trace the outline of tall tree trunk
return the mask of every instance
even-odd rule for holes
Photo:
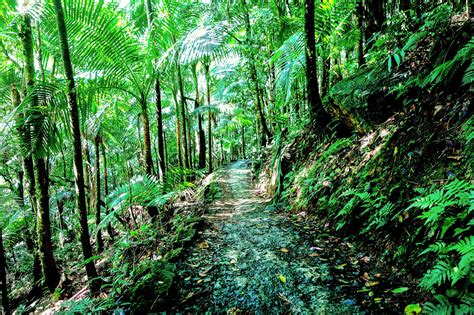
[[[186,100],[185,98],[183,85],[181,72],[181,68],[179,62],[180,61],[176,61],[177,74],[178,78],[178,87],[180,96],[181,112],[182,128],[183,132],[184,150],[184,157],[185,167],[189,169],[190,168],[190,164],[188,148],[187,130],[186,113]]]
[[[199,148],[199,156],[198,169],[204,169],[206,165],[206,150],[205,135],[202,124],[202,115],[198,113],[197,117],[198,121],[198,126]],[[199,85],[197,73],[197,64],[195,64],[193,68],[193,76],[195,87],[195,111],[200,107],[200,100]]]
[[[161,94],[160,77],[158,72],[155,83],[156,103],[156,115],[157,119],[158,139],[158,151],[159,157],[160,175],[163,180],[166,170],[165,159],[164,147],[163,128],[162,107],[161,98]]]
[[[73,156],[75,178],[75,182],[77,198],[77,206],[79,214],[81,241],[84,259],[86,262],[85,267],[89,283],[90,290],[93,294],[98,292],[100,288],[101,282],[98,277],[94,262],[92,259],[92,249],[89,236],[88,228],[86,203],[84,185],[84,174],[82,157],[81,152],[81,137],[79,121],[79,115],[73,70],[70,56],[67,33],[63,10],[61,0],[53,0],[57,18],[58,30],[60,38],[62,55],[66,77],[68,83],[67,90],[67,94],[69,106],[70,122],[71,133],[73,137],[74,158]]]
[[[141,115],[143,127],[143,133],[144,143],[143,148],[144,152],[145,170],[146,174],[153,175],[153,164],[151,150],[151,143],[150,130],[149,119],[147,109],[147,102],[145,96],[141,95],[140,103],[141,107]]]
[[[316,66],[315,32],[315,12],[314,14],[315,9],[314,0],[305,0],[305,30],[306,48],[305,52],[306,66],[307,91],[308,101],[310,108],[310,114],[312,123],[322,130],[326,129],[331,119],[330,115],[325,110],[322,104],[319,92],[318,80]]]
[[[176,116],[175,114],[176,126],[176,133],[175,131],[176,137],[177,151],[179,168],[184,166],[182,157],[181,140],[181,130],[179,118],[179,106],[177,98],[176,92],[173,88],[172,94],[173,93],[174,100],[175,104],[175,108]]]
[[[37,232],[39,255],[40,261],[45,282],[50,291],[53,292],[59,282],[60,276],[53,254],[53,250],[51,226],[49,211],[49,177],[44,159],[38,158],[34,163],[37,198]]]
[[[208,112],[208,159],[209,173],[213,172],[212,146],[212,114],[210,110],[211,102],[210,81],[209,64],[205,63],[204,66],[206,82],[206,88],[207,102],[209,107]]]
[[[36,197],[37,223],[36,223],[38,243],[39,257],[45,282],[51,293],[54,292],[60,278],[59,272],[53,254],[53,246],[51,236],[51,230],[49,212],[49,178],[44,158],[36,156],[33,160],[33,166],[35,183]],[[33,90],[35,83],[35,76],[33,46],[31,19],[26,13],[21,24],[20,36],[23,46],[23,51],[26,68],[25,74],[28,91]],[[37,97],[33,97],[33,107],[38,108],[38,101]],[[39,133],[40,126],[35,126],[35,134]],[[36,150],[33,147],[33,152]]]
[[[143,145],[144,151],[145,171],[147,175],[153,175],[153,164],[151,150],[151,142],[150,133],[149,120],[147,110],[147,103],[144,95],[141,95],[141,114],[143,127],[144,147]],[[153,220],[157,217],[158,213],[157,207],[152,206],[146,207],[149,216]]]
[[[104,197],[105,211],[106,215],[109,215],[109,209],[107,204],[106,199],[109,193],[108,186],[108,181],[107,164],[106,151],[105,149],[104,138],[102,138],[101,145],[101,151],[103,167],[104,188]],[[111,240],[113,241],[114,239],[114,232],[111,224],[110,221],[107,225],[107,231]]]
[[[100,169],[100,152],[99,147],[101,140],[100,136],[96,134],[95,139],[95,160],[96,194],[96,204],[95,202],[96,210],[96,223],[97,229],[96,240],[97,252],[100,253],[103,251],[103,242],[102,235],[101,231],[99,227],[101,220],[101,192]]]
[[[251,79],[253,83],[255,91],[256,97],[256,106],[263,132],[262,133],[262,139],[261,143],[264,148],[266,146],[267,138],[271,142],[272,135],[267,125],[266,119],[264,113],[263,106],[261,102],[261,94],[260,87],[258,81],[258,77],[254,53],[254,52],[250,50],[249,55],[250,71]],[[248,10],[246,0],[243,0],[244,6],[246,7],[245,12],[246,36],[246,42],[249,47],[252,43],[252,35],[251,30],[250,19]]]
[[[3,230],[1,226],[0,227],[0,277],[2,293],[2,301],[3,313],[7,315],[11,314],[8,294],[7,273],[5,253],[4,249],[3,240]]]
[[[36,216],[37,203],[36,198],[36,183],[34,173],[33,159],[29,152],[28,155],[23,158],[23,167],[28,183],[28,194],[33,213]],[[39,297],[41,293],[40,283],[42,275],[41,266],[37,246],[34,245],[36,244],[32,239],[32,245],[30,249],[32,252],[34,258],[33,263],[33,282],[32,289],[29,294],[32,297]],[[28,146],[27,150],[31,152],[31,147],[23,140],[28,133],[29,133],[25,126],[21,125],[21,121],[17,123],[19,124],[18,130],[21,140],[23,146]],[[20,96],[14,84],[11,85],[12,101],[14,108],[19,106],[21,102]],[[33,230],[36,231],[36,219]],[[34,239],[36,240],[36,235],[34,235]]]
[[[158,170],[160,178],[163,179],[166,170],[165,169],[164,149],[163,132],[162,109],[161,98],[160,75],[159,71],[157,70],[155,81],[156,107],[157,124],[158,132],[158,149],[159,157],[158,155],[160,169]],[[154,29],[154,12],[152,2],[151,0],[145,0],[145,7],[147,14],[147,19],[149,28],[152,33]],[[151,157],[151,148],[150,150],[150,159]]]

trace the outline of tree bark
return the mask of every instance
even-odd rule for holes
[[[96,134],[95,139],[95,160],[96,194],[96,199],[95,203],[96,209],[96,223],[97,229],[96,240],[97,252],[100,253],[103,251],[103,245],[104,247],[101,230],[100,231],[99,227],[101,220],[101,192],[100,169],[100,154],[99,147],[101,140],[100,136]]]
[[[23,157],[22,166],[28,182],[28,195],[33,213],[36,217],[36,189],[34,173],[33,160],[30,153],[25,157]],[[34,235],[29,248],[34,258],[33,263],[33,282],[32,289],[30,292],[30,296],[34,297],[38,297],[41,292],[40,286],[41,278],[41,265],[39,259],[38,251],[35,245],[36,235]],[[31,151],[31,147],[23,140],[25,137],[28,130],[22,124],[20,120],[18,123],[18,130],[21,140],[21,146],[28,146],[28,151]],[[18,107],[21,103],[20,96],[14,84],[12,84],[11,89],[12,104],[14,108]],[[33,231],[36,231],[36,220],[35,222]],[[27,234],[31,234],[29,230]],[[23,198],[23,205],[24,203],[24,196]]]
[[[11,314],[8,293],[7,274],[6,261],[4,248],[3,241],[3,230],[1,226],[0,228],[0,277],[2,293],[2,301],[3,313],[7,315]]]
[[[165,175],[166,169],[165,160],[164,147],[163,128],[162,107],[161,98],[161,94],[160,77],[158,72],[155,83],[156,103],[156,115],[157,119],[158,139],[158,152],[159,156],[160,174],[161,178],[163,179]]]
[[[145,169],[146,174],[153,175],[153,164],[151,150],[151,146],[150,127],[148,114],[147,109],[147,102],[145,96],[141,95],[140,103],[141,107],[141,113],[143,128],[143,132],[144,144],[143,149],[144,151]]]
[[[50,292],[54,292],[60,278],[59,272],[53,254],[53,246],[51,236],[51,229],[49,213],[49,178],[44,158],[35,156],[32,160],[36,195],[36,202],[37,220],[36,225],[37,231],[38,251],[42,271],[45,282]],[[34,88],[35,82],[35,74],[34,63],[32,27],[29,15],[25,14],[21,25],[20,33],[20,37],[22,41],[24,58],[26,67],[25,72],[26,78],[27,90],[30,91]],[[34,109],[38,107],[38,99],[34,95],[32,99]],[[40,126],[35,126],[34,134],[39,133]],[[32,148],[34,153],[36,148]]]
[[[208,106],[209,106],[208,113],[208,161],[209,173],[213,172],[212,146],[212,114],[210,110],[211,102],[210,81],[209,64],[204,64],[205,75],[206,81],[206,91]]]
[[[98,277],[94,262],[92,259],[92,249],[89,236],[88,228],[86,203],[84,185],[84,174],[82,157],[81,152],[81,137],[79,121],[79,115],[73,70],[70,56],[67,33],[63,10],[61,0],[54,0],[54,5],[56,13],[59,34],[60,38],[62,54],[67,82],[67,93],[69,108],[71,132],[73,136],[73,143],[74,155],[73,160],[74,164],[75,182],[77,198],[77,206],[79,214],[81,242],[83,252],[84,260],[86,260],[85,267],[91,292],[94,294],[98,292],[100,288],[101,282]]]
[[[175,113],[176,129],[175,129],[177,149],[178,160],[178,164],[181,168],[184,166],[182,157],[181,140],[181,129],[179,119],[179,106],[177,98],[176,92],[173,88],[172,94],[173,93],[174,100],[175,104]]]
[[[108,181],[107,164],[106,151],[105,149],[104,138],[102,138],[101,145],[101,151],[103,167],[104,189],[104,199],[108,197],[109,192],[108,187]],[[114,239],[114,232],[111,224],[110,221],[107,225],[107,231],[111,240],[113,241]],[[109,215],[109,209],[106,201],[105,204],[105,211],[106,215]]]
[[[198,127],[199,149],[199,154],[198,169],[204,169],[206,165],[206,150],[205,135],[202,124],[202,115],[198,113],[197,117],[198,121]],[[197,73],[197,64],[195,64],[193,68],[193,76],[195,87],[195,110],[197,111],[200,106],[200,100],[199,85]]]
[[[184,159],[185,167],[189,169],[190,167],[190,162],[188,148],[187,126],[186,119],[186,100],[185,98],[183,85],[181,72],[181,68],[178,60],[177,59],[176,64],[178,80],[178,87],[180,96],[181,112],[182,128],[183,132],[184,150]]]
[[[331,119],[330,115],[325,110],[322,104],[319,92],[318,79],[317,75],[316,62],[315,35],[315,12],[314,14],[315,9],[314,0],[305,0],[305,30],[306,48],[305,53],[306,67],[307,95],[310,108],[310,114],[313,125],[314,124],[321,130],[326,129]]]

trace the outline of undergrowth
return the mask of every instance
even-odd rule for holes
[[[416,278],[419,302],[424,312],[439,314],[472,314],[474,280],[473,273],[474,261],[473,214],[474,206],[473,163],[474,129],[470,101],[473,70],[472,54],[473,50],[472,23],[451,24],[452,10],[449,5],[442,5],[425,15],[418,29],[410,36],[399,38],[389,32],[395,32],[388,23],[386,33],[379,38],[373,49],[377,54],[369,57],[368,65],[353,76],[340,82],[334,86],[327,100],[338,114],[340,121],[350,126],[360,134],[347,138],[328,138],[314,146],[305,143],[288,146],[290,150],[279,155],[290,154],[295,158],[291,169],[285,176],[281,198],[289,203],[292,211],[298,212],[305,211],[328,227],[368,248],[388,266],[396,267],[401,274],[410,274]],[[377,118],[368,116],[369,109],[380,108]],[[408,309],[422,310],[415,304],[409,304]],[[456,52],[453,48],[453,42],[460,43]],[[300,154],[310,148],[310,154]],[[387,58],[379,58],[383,52]]]

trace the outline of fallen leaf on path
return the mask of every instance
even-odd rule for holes
[[[286,253],[288,253],[290,251],[286,248],[281,248],[280,251]]]
[[[238,261],[234,258],[233,257],[230,261],[231,264],[236,264],[237,262]]]
[[[373,282],[369,282],[365,283],[365,285],[371,287],[369,286],[374,286],[379,284],[381,282],[377,281],[371,281]]]
[[[364,280],[367,281],[369,281],[371,277],[369,276],[367,272],[363,272],[365,273],[360,277]]]
[[[310,250],[315,251],[315,250],[322,251],[323,251],[323,249],[319,247],[310,247]]]
[[[364,263],[368,263],[370,261],[370,257],[366,256],[365,255],[362,259],[361,257],[361,261],[366,262]]]
[[[199,279],[198,281],[197,279],[197,284],[201,283],[203,280],[204,279]]]
[[[200,243],[199,242],[198,246],[201,250],[206,249],[210,248],[209,247],[208,243],[205,241],[204,241]]]
[[[348,263],[344,263],[344,264],[339,265],[335,267],[336,269],[343,270],[344,268],[347,264]]]
[[[318,257],[321,255],[317,253],[313,253],[308,256],[313,257]]]
[[[294,304],[292,302],[281,293],[279,293],[279,298],[286,302],[290,304]]]
[[[277,276],[282,283],[286,283],[286,277],[282,276],[284,275],[278,274]]]

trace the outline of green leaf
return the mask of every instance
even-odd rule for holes
[[[284,275],[278,274],[277,276],[282,283],[286,283],[286,277],[282,276]]]
[[[401,287],[391,290],[392,293],[398,294],[403,293],[409,290],[409,288],[405,287]]]
[[[404,310],[406,315],[418,314],[421,313],[422,309],[420,305],[418,304],[410,304],[406,306]]]

